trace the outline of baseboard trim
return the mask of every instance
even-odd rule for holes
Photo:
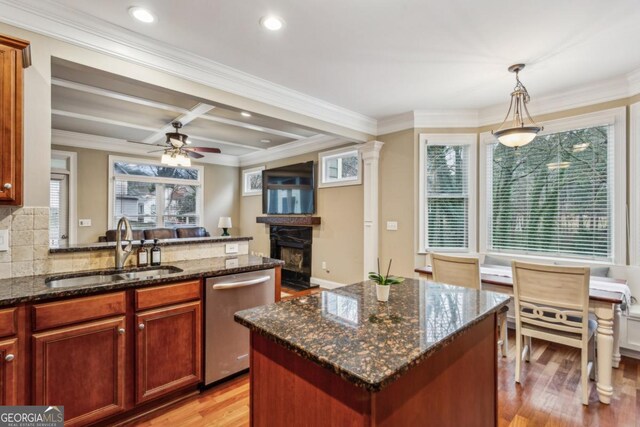
[[[315,285],[319,285],[321,288],[328,289],[334,289],[345,286],[345,284],[337,282],[327,280],[314,277],[311,277],[310,282]]]
[[[629,349],[624,348],[620,348],[620,354],[626,357],[627,357],[640,360],[640,351]]]

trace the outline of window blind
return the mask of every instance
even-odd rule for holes
[[[522,253],[608,260],[612,260],[612,204],[613,126],[597,126],[541,136],[537,137],[533,142],[517,150],[495,143],[487,147],[487,183],[489,230],[489,249],[498,252]]]
[[[426,245],[428,250],[468,249],[469,175],[469,145],[443,145],[427,144],[425,151],[425,163],[426,167],[425,180],[425,212]]]

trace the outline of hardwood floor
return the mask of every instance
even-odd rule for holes
[[[523,363],[523,386],[514,383],[515,350],[514,335],[510,334],[510,347],[508,357],[499,359],[499,427],[552,427],[595,426],[640,427],[640,361],[624,357],[619,368],[614,370],[614,383],[615,391],[611,405],[599,404],[595,383],[590,382],[590,403],[588,407],[581,405],[579,358],[578,350],[534,340],[531,363]],[[162,413],[130,425],[150,427],[167,426],[249,426],[249,389],[248,376],[244,375],[203,393],[199,396],[179,403]]]

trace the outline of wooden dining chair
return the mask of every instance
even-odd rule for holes
[[[581,371],[582,403],[588,406],[588,378],[594,374],[595,346],[594,333],[598,324],[589,318],[589,291],[590,271],[589,267],[570,267],[533,264],[514,261],[512,263],[516,319],[516,358],[515,381],[521,384],[521,363],[523,358],[528,362],[532,353],[531,337],[581,349]],[[526,342],[523,349],[523,337]]]
[[[481,290],[481,279],[479,258],[451,256],[433,253],[431,255],[432,276],[434,281],[449,284]],[[507,318],[506,311],[507,307],[505,307],[505,311],[501,311],[498,315],[498,320],[499,336],[498,345],[501,351],[502,357],[506,357],[508,349],[507,330]]]

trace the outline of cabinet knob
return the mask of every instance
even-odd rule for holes
[[[12,354],[7,354],[5,357],[5,361],[10,362],[14,360],[15,358],[16,357]]]
[[[123,328],[119,328],[118,331],[118,333],[122,335],[123,334],[125,334],[125,329]]]
[[[145,326],[143,323],[140,323],[138,326],[138,327],[140,330],[144,330]]]
[[[12,184],[10,183],[5,183],[3,186],[4,189],[8,190],[12,188]]]

